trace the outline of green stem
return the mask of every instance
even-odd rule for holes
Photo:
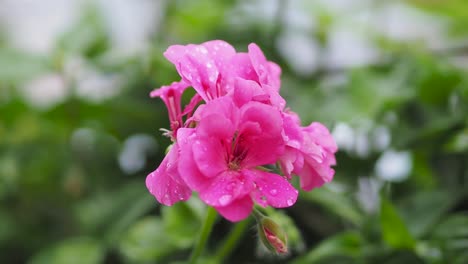
[[[208,207],[207,209],[205,221],[202,228],[200,235],[196,244],[192,252],[189,263],[191,264],[195,264],[198,258],[201,254],[203,250],[204,249],[209,236],[211,232],[216,219],[217,213],[215,209],[211,207]]]
[[[215,262],[213,263],[223,263],[224,258],[226,258],[232,251],[244,233],[250,222],[250,218],[236,224],[232,230],[230,232],[228,236],[225,240],[222,246],[219,247],[216,254],[214,258]]]

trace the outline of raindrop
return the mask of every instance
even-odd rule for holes
[[[221,206],[225,206],[226,205],[231,201],[232,197],[233,196],[226,194],[228,195],[224,195],[219,198],[218,202],[219,202]]]
[[[292,199],[288,199],[287,201],[287,205],[290,206],[292,206],[294,202],[293,201]]]
[[[277,190],[275,189],[271,189],[270,192],[270,194],[274,196],[275,195],[277,194]]]

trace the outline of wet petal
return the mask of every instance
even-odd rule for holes
[[[191,195],[191,191],[187,185],[183,182],[178,174],[177,167],[177,163],[174,163],[171,156],[178,151],[173,147],[157,169],[148,175],[146,179],[146,185],[151,194],[156,197],[159,202],[165,205],[170,206],[177,202],[189,199]]]
[[[210,206],[224,207],[241,198],[248,194],[253,188],[253,183],[249,180],[245,178],[242,174],[236,171],[227,171],[222,174],[216,177],[211,180],[210,186],[199,192],[200,199]]]
[[[214,177],[224,171],[228,170],[227,163],[227,151],[218,138],[212,137],[207,137],[195,140],[192,146],[193,156],[198,168],[202,174],[206,177]]]
[[[253,204],[252,200],[249,196],[245,196],[241,198],[234,201],[228,205],[226,206],[218,206],[214,208],[224,217],[229,220],[233,222],[241,221],[249,216],[253,208]]]
[[[245,174],[255,182],[256,186],[256,191],[253,196],[257,203],[263,206],[270,205],[277,208],[282,208],[292,206],[297,200],[298,195],[298,191],[283,177],[279,175],[267,172],[256,170],[250,170]]]

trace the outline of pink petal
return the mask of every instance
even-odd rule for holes
[[[309,126],[304,128],[304,132],[308,133],[313,139],[316,143],[317,144],[322,146],[329,151],[333,153],[337,152],[337,146],[335,141],[331,135],[328,129],[322,124],[318,122],[314,122],[309,125]]]
[[[302,153],[297,149],[290,147],[286,147],[284,152],[279,161],[280,163],[283,174],[290,179],[291,177],[291,173],[296,169],[298,164],[301,167],[298,169],[302,169],[301,161]]]
[[[251,180],[255,182],[257,191],[254,194],[254,198],[256,202],[263,206],[269,205],[278,208],[282,208],[292,206],[297,200],[298,192],[286,179],[279,175],[267,172],[256,170],[250,170],[245,172]]]
[[[213,115],[217,115],[222,116],[222,119],[224,119],[231,123],[233,127],[237,127],[239,120],[239,110],[235,105],[232,98],[228,96],[223,96],[225,97],[218,98],[209,102],[203,107],[203,111],[196,111],[199,116],[200,123],[202,123],[204,119],[208,116]],[[201,127],[205,125],[200,124]]]
[[[198,93],[206,101],[213,99],[212,96],[216,91],[216,80],[217,82],[219,72],[213,60],[208,53],[207,48],[202,45],[198,45],[188,44],[190,45],[182,46],[178,45],[170,46],[164,54],[168,60],[169,60],[175,65],[177,70],[184,81],[190,84]]]
[[[197,130],[197,134],[201,137],[206,137],[215,138],[219,140],[223,140],[230,141],[235,133],[235,128],[232,120],[225,116],[220,114],[212,114],[203,117],[200,121]],[[205,107],[206,110],[209,107]]]
[[[239,133],[241,141],[240,142],[241,148],[247,150],[247,154],[242,163],[242,166],[246,168],[275,163],[284,150],[284,146],[285,146],[282,135],[282,120],[279,111],[274,107],[256,102],[250,102],[241,108],[241,117]]]
[[[251,212],[253,207],[253,203],[251,198],[249,196],[245,196],[242,198],[238,199],[234,201],[228,205],[224,206],[218,206],[214,208],[225,218],[233,222],[241,221],[249,216]]]
[[[177,158],[173,156],[177,154],[177,148],[175,145],[161,163],[159,167],[154,171],[147,176],[146,181],[146,185],[151,194],[156,197],[159,202],[165,205],[170,206],[177,202],[189,199],[191,195],[191,191],[186,184],[180,181],[180,177],[177,171]]]
[[[319,164],[315,161],[310,159],[304,164],[303,168],[299,174],[301,188],[306,191],[309,191],[315,188],[320,187],[329,182],[333,179],[334,170],[329,167],[329,164]]]
[[[210,206],[222,207],[226,206],[248,194],[253,188],[253,184],[250,180],[245,178],[242,174],[236,171],[227,171],[214,178],[210,179],[211,181],[210,186],[204,189],[199,192],[200,199]]]
[[[198,191],[204,189],[208,187],[210,183],[209,179],[201,173],[197,165],[193,156],[192,146],[195,139],[195,130],[188,128],[180,128],[177,134],[179,149],[179,155],[178,170],[179,174],[186,184],[193,190]]]
[[[264,95],[264,92],[257,82],[240,78],[236,78],[235,82],[235,86],[233,95],[233,99],[237,106],[240,107],[251,101],[256,96],[260,95]],[[267,98],[269,99],[268,95]]]
[[[261,50],[255,43],[251,43],[248,47],[248,52],[252,65],[254,68],[261,84],[269,84],[268,82],[269,66],[266,58]]]
[[[214,137],[208,137],[206,138],[200,138],[196,140],[192,146],[193,156],[194,160],[197,165],[200,172],[206,177],[214,177],[222,172],[227,170],[227,151],[218,138]],[[230,144],[230,142],[227,143]]]
[[[229,44],[227,42],[220,40],[212,40],[214,41],[209,41],[202,44],[208,51],[208,52],[213,59],[215,63],[217,68],[222,72],[226,71],[227,65],[228,67],[231,59],[236,53],[235,49]]]
[[[246,80],[250,80],[259,83],[258,77],[253,67],[252,66],[250,59],[247,53],[237,53],[231,60],[230,67],[230,71],[236,76]]]

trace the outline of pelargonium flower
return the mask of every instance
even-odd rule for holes
[[[232,46],[222,40],[215,40],[196,45],[172,45],[164,54],[168,60],[174,64],[182,80],[152,91],[151,97],[161,97],[168,109],[171,130],[165,133],[174,142],[171,149],[158,168],[146,178],[146,186],[161,204],[170,205],[190,198],[192,192],[197,192],[201,200],[231,221],[238,221],[247,217],[251,212],[254,204],[279,208],[291,206],[296,202],[298,191],[288,182],[294,174],[300,178],[301,188],[308,191],[332,180],[335,171],[330,167],[336,164],[334,154],[338,149],[327,128],[319,123],[313,123],[306,127],[301,127],[299,116],[286,107],[286,103],[279,93],[281,69],[278,65],[267,60],[263,53],[257,45],[249,44],[247,53],[237,52]],[[181,100],[183,92],[191,86],[197,93],[182,111]],[[278,165],[283,175],[274,173],[267,169]]]
[[[326,127],[316,121],[305,127],[301,127],[299,117],[293,113],[284,113],[283,119],[285,130],[285,134],[286,148],[283,156],[279,159],[283,173],[290,178],[292,174],[298,175],[300,179],[301,188],[307,191],[309,191],[331,181],[334,175],[334,170],[330,167],[336,164],[334,153],[337,151],[337,145]]]
[[[195,129],[180,130],[178,135],[180,148],[179,173],[189,187],[199,193],[200,199],[207,204],[213,207],[226,218],[232,221],[238,221],[248,216],[252,210],[254,201],[263,206],[270,205],[278,208],[291,206],[296,201],[298,192],[286,179],[279,175],[261,170],[256,167],[275,163],[285,149],[281,134],[282,130],[281,114],[278,110],[271,106],[257,102],[250,102],[238,108],[230,97],[223,97],[208,102],[202,109],[199,123]]]

